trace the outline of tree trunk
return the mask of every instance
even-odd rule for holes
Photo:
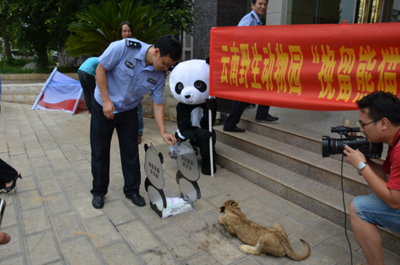
[[[7,60],[12,60],[12,56],[11,52],[9,39],[6,31],[4,27],[0,27],[0,29],[2,33],[4,41],[4,43],[6,54]]]

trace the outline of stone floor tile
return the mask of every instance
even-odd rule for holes
[[[201,200],[197,200],[194,207],[194,211],[199,214],[201,215],[206,213],[212,211],[216,210],[216,207],[211,204],[206,200],[204,199],[199,199]]]
[[[102,264],[102,263],[93,247],[90,243],[88,237],[83,236],[61,243],[62,251],[66,260],[67,260],[68,264],[91,265]]]
[[[218,195],[221,194],[221,193],[217,191],[217,190],[206,184],[203,184],[199,185],[199,186],[201,194],[201,198],[207,199]]]
[[[46,167],[50,165],[49,161],[47,156],[39,156],[37,157],[33,157],[29,159],[32,165],[32,167],[37,168],[42,167]]]
[[[191,234],[201,231],[207,228],[208,227],[206,223],[196,216],[195,214],[191,213],[187,213],[185,214],[180,214],[175,216],[169,217],[172,219],[177,223],[179,227],[185,231],[186,233]]]
[[[256,265],[260,264],[256,261],[248,257],[238,262],[234,263],[234,265]]]
[[[333,259],[344,264],[349,264],[350,262],[350,253],[349,248],[342,245],[334,241],[329,239],[325,243],[318,247],[316,248],[323,253],[328,255],[329,256]],[[361,263],[365,263],[365,258],[362,256],[353,251],[353,264]]]
[[[37,189],[29,191],[21,192],[17,192],[17,196],[20,202],[20,206],[23,211],[29,209],[31,209],[37,207],[43,206],[43,199],[40,195],[39,191]]]
[[[35,157],[44,156],[45,154],[44,150],[40,147],[41,148],[37,148],[29,149],[27,150],[28,156],[31,158]]]
[[[193,255],[200,250],[197,244],[189,238],[187,234],[184,233],[180,230],[173,224],[171,225],[165,226],[158,230],[154,233],[164,242],[170,250],[178,259],[182,259]]]
[[[47,179],[53,178],[55,177],[55,173],[51,167],[47,166],[48,167],[44,167],[36,168],[35,171],[35,175],[39,181]]]
[[[284,199],[281,197],[255,184],[250,184],[241,189],[241,191],[246,193],[259,200],[269,205],[272,205]]]
[[[55,178],[49,178],[51,179],[47,179],[39,181],[39,185],[42,195],[45,196],[56,193],[61,193],[63,192],[60,185],[59,181]]]
[[[72,182],[67,182],[63,184],[64,187],[69,197],[69,198],[74,199],[84,197],[91,195],[90,191],[83,185],[81,181],[76,181]]]
[[[99,209],[95,209],[92,205],[92,202],[93,196],[87,196],[89,197],[85,197],[73,200],[72,202],[76,209],[82,219],[87,219],[99,216],[104,214],[103,210]]]
[[[10,156],[10,158],[9,165],[10,163],[13,167],[17,168],[22,165],[29,165],[30,163],[28,158],[26,154],[22,155],[12,156]]]
[[[65,183],[81,181],[81,179],[76,173],[71,166],[70,168],[60,169],[56,171],[57,175],[61,181],[61,182],[65,184]]]
[[[23,243],[21,240],[21,234],[20,230],[18,226],[13,226],[15,227],[8,227],[6,231],[2,229],[1,230],[5,232],[11,236],[11,240],[8,244],[4,245],[1,246],[0,257],[1,264],[3,265],[3,260],[4,260],[9,257],[24,253]]]
[[[107,244],[111,244],[113,242],[121,239],[118,233],[115,229],[115,228],[111,223],[107,216],[101,216],[84,222],[90,237],[93,243],[96,247],[99,247]]]
[[[36,140],[30,141],[26,141],[25,139],[24,144],[26,149],[29,150],[27,149],[32,149],[41,147],[41,144]],[[1,147],[0,149],[1,151]]]
[[[236,186],[233,183],[227,182],[225,183],[218,184],[214,186],[220,193],[224,194],[228,198],[232,200],[239,201],[244,201],[249,199],[250,197],[251,196],[241,191],[237,188],[241,188]]]
[[[104,205],[104,210],[113,224],[116,226],[125,223],[135,220],[137,219],[134,215],[126,205],[121,200],[117,200],[115,201],[109,202]]]
[[[383,249],[383,255],[385,264],[400,264],[400,256],[397,255],[385,249]]]
[[[230,200],[230,198],[223,194],[219,194],[219,195],[209,198],[206,200],[210,203],[213,204],[214,208],[215,209],[216,209],[221,206],[228,200]]]
[[[337,225],[325,219],[321,219],[311,225],[316,230],[321,232],[331,238],[337,241],[343,245],[348,245],[348,243],[345,232],[344,228]],[[359,249],[359,246],[352,232],[348,230],[347,233],[353,250],[355,250]]]
[[[202,252],[202,254],[196,256],[191,258],[189,258],[183,261],[183,264],[188,265],[218,265],[219,263],[211,256],[207,253],[206,252]]]
[[[65,213],[58,215],[50,217],[52,222],[53,226],[55,229],[57,236],[60,241],[64,241],[65,239],[80,235],[87,235],[86,231],[83,227],[81,223],[78,219],[75,212],[71,211],[72,212]]]
[[[70,211],[72,209],[64,193],[60,193],[56,194],[53,194],[45,197],[44,201],[50,213],[50,215],[58,214]]]
[[[239,249],[229,243],[228,239],[223,236],[218,232],[214,229],[209,229],[199,232],[190,236],[197,241],[202,247],[204,249],[210,253],[213,257],[217,259],[219,263],[224,264],[228,264],[234,261],[244,257],[245,254],[239,251]]]
[[[287,216],[282,219],[278,221],[283,227],[288,235],[290,236],[290,235],[298,239],[303,239],[313,247],[314,246],[327,238],[327,236],[301,223],[295,220],[290,217]]]
[[[256,199],[252,199],[239,204],[242,207],[247,207],[256,212],[262,215],[270,221],[273,222],[286,216],[286,214],[278,210],[274,207],[269,206],[266,204]],[[246,214],[244,211],[242,213]]]
[[[141,257],[144,262],[149,265],[156,264],[170,265],[181,264],[176,260],[175,260],[173,256],[169,253],[165,247],[161,247],[161,248],[154,250],[142,255]]]
[[[47,264],[59,260],[61,257],[60,252],[52,231],[44,231],[44,232],[32,235],[26,237],[26,241],[31,263],[34,265],[38,264]]]
[[[274,205],[274,207],[287,214],[295,219],[300,221],[306,224],[310,224],[320,219],[321,219],[321,217],[297,205],[291,202],[284,200],[281,201]]]
[[[86,161],[86,159],[84,155],[83,156],[81,152],[77,150],[78,151],[75,151],[64,153],[68,160],[71,162],[82,160],[84,160]]]
[[[14,225],[19,223],[17,211],[16,213],[16,204],[14,203],[8,203],[8,202],[5,198],[6,202],[6,206],[3,217],[1,223],[1,227],[4,228]],[[5,231],[4,229],[1,230]]]
[[[146,224],[152,228],[158,227],[171,223],[170,219],[167,218],[163,219],[158,216],[148,205],[150,205],[146,197],[146,203],[147,203],[146,207],[135,207],[135,212],[143,219]],[[126,203],[133,203],[130,201]]]
[[[57,148],[58,149],[53,149],[47,150],[45,149],[46,156],[49,158],[55,159],[58,158],[64,158],[65,156],[65,155],[61,150]]]
[[[26,155],[24,154],[26,154],[26,150],[24,146],[19,146],[17,147],[10,147],[9,150],[10,156]]]
[[[70,143],[62,143],[60,144],[59,142],[59,145],[63,152],[65,153],[73,151],[77,151],[77,148],[75,147],[76,146]]]
[[[49,158],[50,161],[54,169],[58,172],[60,170],[72,170],[71,164],[69,162],[66,157],[62,157],[64,158]]]
[[[159,247],[161,244],[143,224],[139,221],[135,221],[118,226],[117,227],[121,234],[134,250],[138,253],[154,248]]]
[[[41,231],[51,228],[50,224],[49,224],[47,215],[44,207],[40,207],[42,208],[37,208],[29,210],[24,211],[22,212],[23,230],[25,235],[27,235]]]
[[[127,264],[136,265],[140,265],[139,261],[138,261],[136,256],[128,246],[124,243],[118,243],[110,245],[109,245],[99,249],[102,254],[108,265],[120,265]]]
[[[25,255],[20,255],[22,256],[13,257],[5,260],[1,259],[1,264],[4,265],[10,265],[23,264],[27,264],[27,262],[25,260]]]
[[[17,182],[16,188],[17,192],[21,192],[31,190],[33,190],[37,188],[35,178],[31,176],[25,176],[25,177],[21,175],[22,179],[18,179]]]
[[[4,199],[5,200],[7,204],[11,204],[15,203],[16,199],[16,195],[17,193],[14,188],[14,190],[12,192],[5,194],[7,193],[0,192],[0,198]]]

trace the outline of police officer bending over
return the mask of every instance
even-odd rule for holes
[[[170,66],[175,64],[182,55],[182,45],[173,35],[167,35],[158,39],[153,46],[135,39],[125,39],[111,43],[99,58],[99,63],[96,70],[97,84],[95,91],[95,98],[92,108],[90,135],[92,158],[93,187],[91,191],[94,197],[92,203],[94,208],[101,209],[104,204],[103,198],[107,192],[109,183],[111,138],[115,127],[117,131],[119,143],[122,169],[125,183],[123,189],[125,196],[130,199],[136,205],[141,207],[145,206],[145,200],[139,194],[141,179],[138,148],[138,126],[137,105],[141,102],[142,96],[150,92],[153,100],[154,116],[162,138],[169,145],[175,144],[176,140],[174,136],[166,132],[163,99],[163,89],[166,77],[166,72]]]

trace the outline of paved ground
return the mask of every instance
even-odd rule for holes
[[[195,211],[161,220],[148,206],[141,208],[135,206],[125,198],[122,189],[123,184],[117,138],[113,138],[111,154],[111,182],[104,209],[96,211],[91,204],[91,184],[89,132],[90,117],[86,112],[74,115],[62,112],[32,111],[30,105],[2,102],[2,111],[0,115],[0,157],[11,164],[22,173],[23,179],[18,181],[16,190],[6,195],[0,195],[8,203],[1,229],[12,236],[12,240],[8,245],[0,246],[1,265],[36,264],[210,264],[350,264],[350,253],[342,228],[271,193],[219,167],[214,178],[201,175],[199,182],[202,198],[195,203]],[[240,201],[244,213],[253,221],[266,225],[276,222],[281,223],[290,236],[291,244],[297,253],[305,250],[299,239],[305,239],[311,246],[311,256],[303,262],[295,262],[285,257],[261,257],[243,254],[237,249],[241,242],[235,237],[230,236],[218,222],[216,208],[229,198]],[[175,161],[164,155],[165,159],[166,195],[172,197],[180,194],[175,179],[177,169]],[[145,118],[144,142],[159,145],[158,150],[165,154],[168,149],[159,136],[154,120]],[[352,243],[354,264],[365,260],[351,232],[350,239]],[[385,250],[385,264],[400,264],[400,257]],[[173,133],[177,124],[167,121],[167,130]],[[141,163],[145,162],[142,143],[140,147]],[[142,186],[141,192],[148,204],[147,194]],[[142,181],[146,177],[142,167]]]

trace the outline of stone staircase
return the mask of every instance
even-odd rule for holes
[[[217,151],[216,163],[222,167],[318,215],[344,227],[344,213],[343,198],[341,186],[341,155],[336,155],[325,158],[322,157],[321,139],[315,139],[274,127],[274,124],[259,124],[250,119],[242,117],[239,127],[246,129],[246,133],[231,133],[222,131],[223,126],[214,126],[217,136],[216,153]],[[356,174],[356,170],[346,162],[343,165],[343,180],[344,200],[346,205],[347,219],[347,228],[351,229],[348,213],[349,206],[354,196],[372,193],[364,179]],[[400,255],[400,235],[387,229],[381,229],[384,248]]]

